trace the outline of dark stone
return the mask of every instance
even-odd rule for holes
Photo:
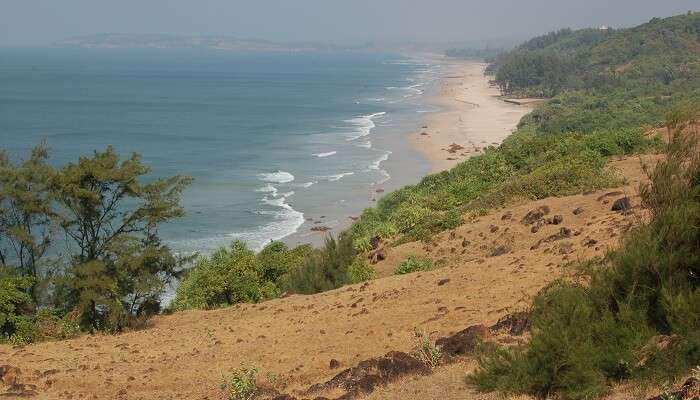
[[[624,198],[617,199],[613,204],[611,210],[614,211],[622,212],[627,211],[632,208],[631,207],[631,203],[629,198],[627,197],[622,197]]]
[[[531,233],[533,233],[533,234],[538,232],[540,228],[540,225],[533,225],[531,229]]]
[[[471,244],[468,240],[464,239],[461,244],[462,247],[465,248],[469,246]]]
[[[371,393],[377,386],[386,384],[409,374],[427,374],[431,371],[422,361],[407,353],[392,351],[381,357],[364,360],[354,367],[344,370],[327,382],[311,386],[306,393],[313,393],[325,390],[342,389],[347,393],[339,398],[344,399],[354,398],[360,395]]]
[[[450,358],[469,355],[473,353],[477,346],[481,341],[489,336],[489,332],[488,328],[482,325],[474,325],[476,326],[471,326],[451,336],[438,339],[435,344],[441,348],[443,353],[443,357]]]
[[[501,220],[505,221],[506,220],[510,220],[512,217],[512,213],[513,212],[509,211],[502,215]]]
[[[381,243],[381,239],[379,236],[375,236],[370,239],[370,245],[372,249],[372,250],[376,250],[379,246]]]
[[[537,249],[541,244],[545,243],[549,243],[565,239],[571,237],[572,231],[566,227],[562,227],[558,233],[550,236],[539,241],[531,247],[531,251]]]
[[[494,225],[490,225],[489,228],[490,233],[494,233],[498,231],[499,229],[499,227]]]
[[[370,260],[372,264],[376,264],[378,262],[386,259],[386,253],[384,249],[379,249],[370,255]]]
[[[491,332],[506,332],[511,335],[515,336],[519,336],[529,330],[531,326],[530,314],[526,312],[515,312],[517,313],[510,314],[498,320],[496,324],[490,327]]]
[[[575,215],[579,215],[583,213],[584,211],[585,210],[581,207],[577,207],[577,208],[573,210],[573,214]]]
[[[329,368],[332,369],[336,369],[340,367],[340,365],[339,361],[335,359],[331,359],[329,363]]]
[[[446,278],[439,280],[437,284],[438,286],[442,286],[450,282],[450,280],[449,278]]]
[[[530,225],[542,219],[545,215],[549,214],[550,210],[549,206],[544,205],[530,211],[525,215],[521,221],[525,225]]]
[[[492,257],[500,256],[508,253],[511,251],[510,247],[509,247],[505,245],[501,245],[496,247],[491,251],[489,255]]]
[[[563,221],[563,216],[559,215],[555,215],[552,219],[551,222],[552,224],[557,225],[561,224]]]

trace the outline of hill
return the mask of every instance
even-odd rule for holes
[[[517,130],[500,147],[489,147],[448,171],[425,177],[421,182],[386,195],[336,239],[317,249],[288,250],[277,244],[257,255],[238,244],[202,259],[183,278],[172,315],[160,315],[118,335],[97,334],[60,341],[0,347],[0,380],[6,395],[48,398],[278,398],[462,398],[487,399],[505,393],[527,398],[589,399],[612,395],[635,399],[659,392],[661,385],[699,373],[690,370],[700,362],[700,165],[698,135],[700,15],[691,13],[621,30],[564,30],[533,39],[493,61],[495,80],[508,95],[551,97],[522,120]],[[88,309],[99,323],[115,316],[130,321],[141,315],[121,312],[120,301],[93,296]],[[33,319],[10,300],[6,321]],[[28,293],[10,286],[0,286],[24,307]],[[178,205],[171,196],[147,209]],[[698,395],[697,377],[689,379],[687,393]],[[76,281],[79,289],[97,280]]]

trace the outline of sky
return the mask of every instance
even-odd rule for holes
[[[620,27],[636,25],[657,16],[661,17],[684,13],[689,10],[700,11],[700,0],[423,0],[184,0],[0,0],[0,46],[40,46],[70,37],[98,33],[148,33],[190,35],[220,35],[283,41],[322,41],[345,42],[380,41],[421,42],[455,42],[494,39],[522,39],[563,27],[575,28],[605,25]]]

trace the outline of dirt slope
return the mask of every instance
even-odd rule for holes
[[[39,399],[219,399],[222,372],[245,364],[259,368],[261,381],[274,380],[277,388],[287,393],[295,393],[313,384],[329,380],[342,369],[393,350],[409,352],[412,348],[414,327],[429,333],[433,338],[449,335],[475,324],[491,325],[507,313],[525,308],[529,299],[550,282],[565,273],[567,262],[602,255],[609,248],[616,246],[622,234],[645,217],[635,193],[642,175],[640,158],[628,158],[612,162],[629,180],[627,186],[583,195],[547,199],[495,212],[437,237],[434,244],[411,243],[389,250],[387,259],[375,265],[383,278],[313,296],[292,296],[254,305],[241,305],[223,310],[186,312],[155,318],[148,329],[115,336],[85,336],[66,341],[42,343],[24,347],[0,346],[0,364],[13,367],[4,377],[0,366],[0,394],[20,384],[27,394]],[[367,398],[445,398],[484,398],[470,392],[463,384],[464,369],[457,364],[439,369],[432,386],[422,383],[412,387],[420,393],[412,397],[404,394],[412,386],[390,385]],[[447,267],[438,270],[401,276],[390,276],[407,254],[426,254],[436,259],[447,258]],[[627,213],[611,211],[612,202],[626,195],[630,197],[633,209]],[[523,216],[546,205],[550,212],[532,224],[523,224]],[[340,363],[336,369],[329,366],[332,358]],[[653,162],[659,157],[647,156],[646,162]],[[540,224],[539,230],[532,234],[532,227]],[[386,393],[394,387],[395,395]]]

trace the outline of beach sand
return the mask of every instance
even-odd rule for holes
[[[498,145],[513,132],[521,118],[530,111],[532,107],[507,103],[499,98],[500,92],[498,88],[489,84],[490,78],[484,74],[486,63],[458,60],[440,60],[441,64],[446,66],[445,74],[438,83],[437,92],[429,102],[445,110],[428,115],[422,128],[410,135],[409,140],[430,162],[432,172],[439,172],[450,168],[467,158],[481,153],[485,147]]]
[[[383,196],[404,185],[416,183],[427,173],[434,173],[449,169],[468,158],[482,153],[484,148],[498,145],[514,131],[520,119],[532,109],[531,104],[537,101],[526,100],[520,105],[501,99],[499,89],[489,84],[490,77],[484,74],[486,63],[470,60],[449,59],[441,56],[423,54],[414,58],[443,66],[442,75],[426,94],[428,105],[436,106],[440,111],[428,114],[420,123],[413,127],[408,127],[404,135],[394,135],[391,141],[400,140],[409,142],[407,146],[401,143],[383,143],[385,147],[392,149],[393,153],[385,164],[392,178],[388,184],[370,187],[353,201],[365,201],[370,208]],[[359,214],[351,215],[343,213],[334,214],[331,209],[325,212],[328,218],[318,220],[319,226],[309,221],[301,227],[298,232],[283,239],[290,246],[310,243],[315,246],[321,246],[328,235],[338,236],[342,230],[346,229]],[[428,168],[424,168],[422,173],[416,174],[416,156],[422,156],[428,163]],[[323,225],[324,230],[314,232],[309,229]],[[404,152],[415,150],[418,154],[412,155]]]

